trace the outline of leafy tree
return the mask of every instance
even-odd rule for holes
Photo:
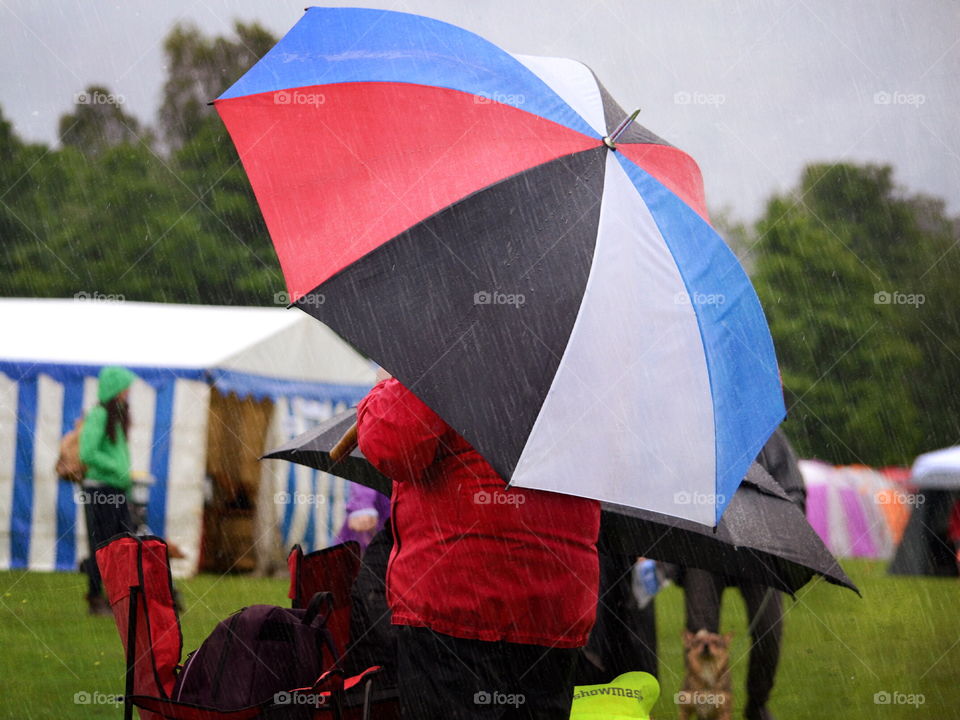
[[[910,380],[913,395],[917,404],[919,430],[923,439],[920,451],[960,444],[960,395],[955,388],[960,373],[960,282],[960,221],[946,217],[942,200],[917,197],[911,200],[917,225],[926,241],[922,243],[923,252],[918,253],[912,276],[901,281],[902,292],[922,295],[923,303],[916,307],[906,306],[899,308],[906,320],[903,324],[905,332],[922,356],[923,362]]]
[[[208,118],[202,122],[194,137],[175,153],[173,161],[180,179],[189,190],[199,225],[208,236],[216,238],[222,254],[234,258],[235,270],[218,288],[215,295],[205,294],[206,301],[257,304],[270,303],[276,293],[285,289],[284,281],[270,238],[246,175],[227,132],[219,118]]]
[[[142,140],[149,144],[153,141],[150,134],[145,134],[136,118],[123,112],[124,96],[113,93],[103,86],[91,85],[76,96],[74,112],[61,117],[59,123],[59,135],[64,146],[75,147],[86,156],[95,156],[110,147],[125,143],[135,144],[141,141],[141,136],[146,135]]]
[[[179,148],[200,132],[205,120],[216,116],[208,103],[220,95],[276,43],[276,38],[257,23],[246,24],[238,21],[234,25],[234,38],[217,37],[207,38],[194,25],[179,23],[169,32],[164,44],[168,70],[159,117],[159,122],[164,138],[172,148]]]
[[[258,25],[237,24],[234,38],[207,38],[189,27],[175,26],[166,42],[171,77],[166,86],[165,135],[172,150],[157,148],[152,130],[125,112],[124,99],[95,84],[76,97],[73,111],[61,119],[62,149],[26,145],[18,140],[7,122],[0,117],[0,194],[0,227],[5,267],[11,268],[0,284],[1,294],[67,298],[81,292],[120,295],[129,300],[222,304],[271,304],[284,282],[263,221],[238,156],[219,118],[206,104],[245,71],[274,40]]]
[[[36,146],[32,149],[20,141],[13,132],[12,124],[6,119],[0,110],[0,237],[4,241],[0,245],[0,250],[4,255],[4,267],[12,267],[11,254],[25,242],[30,239],[30,231],[19,216],[25,210],[24,205],[29,202],[29,183],[24,181],[31,164],[41,157],[46,150],[45,146]]]
[[[905,463],[924,450],[957,442],[957,404],[948,392],[950,375],[956,377],[960,343],[960,325],[957,321],[958,289],[946,281],[960,259],[951,249],[957,236],[955,223],[945,217],[942,203],[898,192],[889,167],[842,165],[812,165],[805,170],[798,188],[786,196],[773,198],[756,228],[755,284],[765,308],[778,352],[790,413],[786,426],[802,453],[838,462]],[[935,323],[939,333],[930,333],[928,323]]]
[[[276,39],[260,25],[237,22],[234,26],[234,37],[205,38],[195,27],[180,24],[172,29],[165,42],[169,73],[159,120],[165,138],[172,149],[171,169],[187,192],[192,214],[203,237],[194,249],[208,259],[217,258],[216,264],[205,273],[208,277],[198,284],[197,293],[204,303],[269,304],[284,286],[282,274],[260,212],[239,158],[222,122],[208,103],[223,92],[276,43]]]

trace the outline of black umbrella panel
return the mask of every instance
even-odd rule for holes
[[[648,511],[604,504],[602,525],[608,549],[630,555],[648,557],[689,567],[697,567],[740,580],[759,583],[793,594],[817,574],[830,582],[860,593],[808,522],[800,509],[792,503],[767,472],[754,462],[716,528]],[[391,494],[391,481],[372,466],[357,448],[336,462],[330,458],[330,451],[356,422],[356,410],[350,408],[264,455],[265,459],[281,459],[309,466],[367,486],[387,495]]]

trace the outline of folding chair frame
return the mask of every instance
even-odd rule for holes
[[[137,584],[128,585],[125,665],[124,720],[133,720],[134,706],[168,720],[255,720],[269,711],[282,707],[269,700],[257,705],[230,711],[224,711],[175,701],[166,696],[167,692],[158,680],[158,690],[163,696],[136,695],[137,645],[138,633],[145,631],[139,624],[139,612],[142,604],[145,619],[149,622],[143,574],[143,546],[145,542],[160,542],[166,551],[166,543],[160,538],[150,536],[140,537],[126,533],[110,539],[97,548],[97,555],[113,543],[122,540],[134,540],[138,545],[136,574]],[[380,671],[380,667],[372,667],[351,678],[345,678],[342,670],[336,666],[323,674],[309,687],[291,689],[288,694],[297,706],[313,706],[314,714],[330,712],[334,720],[343,720],[348,691],[363,684],[362,720],[370,719],[373,676]],[[157,667],[151,638],[147,639],[151,644],[149,661],[156,677]],[[314,702],[295,703],[297,697],[309,696]],[[114,583],[104,582],[108,592],[118,590]],[[101,568],[101,573],[111,570],[105,563]],[[179,616],[173,611],[179,633]],[[119,625],[118,609],[114,609],[114,615]],[[337,653],[334,647],[331,651],[336,659]],[[169,578],[169,563],[167,558],[167,573]],[[322,702],[316,702],[316,698],[323,698]]]

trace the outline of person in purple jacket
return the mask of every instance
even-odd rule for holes
[[[377,491],[357,483],[349,483],[349,496],[346,507],[346,517],[344,523],[334,541],[335,545],[353,540],[359,543],[362,551],[366,549],[372,539],[384,526],[390,514],[390,499]]]

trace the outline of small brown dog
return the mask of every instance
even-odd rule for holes
[[[693,718],[700,720],[730,720],[732,716],[733,702],[729,669],[729,644],[733,633],[719,634],[702,629],[695,633],[684,630],[683,637],[686,673],[682,689],[675,698],[681,720]]]

